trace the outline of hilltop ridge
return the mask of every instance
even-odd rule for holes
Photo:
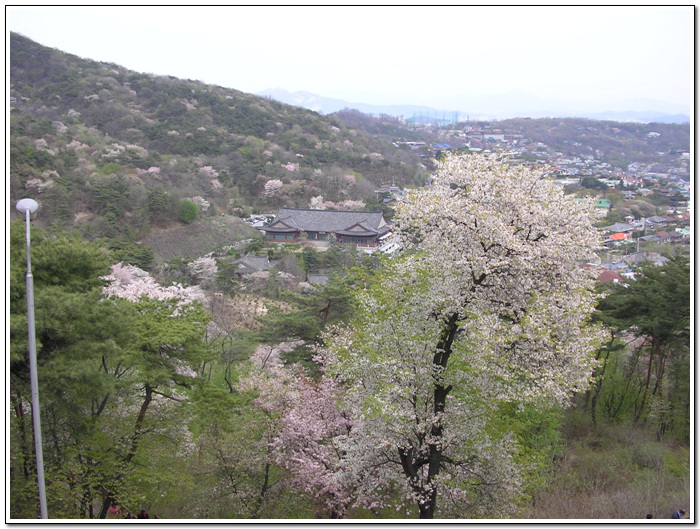
[[[311,198],[321,195],[327,200],[362,200],[372,196],[377,185],[391,178],[405,186],[422,183],[428,171],[419,154],[399,149],[390,142],[347,125],[339,119],[239,91],[194,81],[134,72],[117,65],[88,60],[45,47],[13,32],[10,39],[10,156],[10,200],[29,195],[39,198],[45,212],[41,221],[67,226],[80,225],[90,236],[119,236],[137,238],[150,229],[178,219],[177,207],[181,200],[196,198],[209,205],[199,213],[206,215],[227,213],[245,216],[257,210],[271,210],[281,205],[306,207]],[[265,194],[265,183],[278,179],[283,185],[271,196]]]

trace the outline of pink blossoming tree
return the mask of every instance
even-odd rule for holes
[[[343,517],[349,508],[356,502],[357,478],[351,473],[344,471],[342,452],[337,441],[349,433],[352,426],[349,414],[337,405],[343,393],[336,378],[323,376],[315,382],[300,371],[292,371],[283,367],[279,359],[279,351],[290,348],[288,343],[276,347],[260,346],[253,359],[257,369],[255,373],[241,381],[240,389],[256,389],[259,395],[254,404],[265,414],[269,422],[267,441],[270,452],[270,461],[286,471],[285,486],[311,499],[318,508],[317,515],[334,518]]]

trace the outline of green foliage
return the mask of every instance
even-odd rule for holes
[[[172,207],[170,199],[166,190],[161,185],[148,190],[147,201],[147,208],[151,219],[157,224],[158,224],[168,217]]]
[[[271,307],[267,316],[261,319],[263,325],[259,333],[259,339],[265,343],[277,343],[293,340],[300,340],[310,343],[317,343],[323,330],[330,326],[346,320],[354,311],[355,301],[345,283],[334,277],[327,285],[318,285],[312,290],[303,294],[284,293],[284,302],[293,308],[283,308]],[[301,348],[289,354],[284,359],[289,363],[300,361],[308,366],[312,353],[309,348]]]
[[[108,178],[97,182],[93,185],[92,190],[93,200],[98,210],[102,211],[105,215],[110,214],[114,216],[117,220],[122,218],[126,210],[129,209],[129,187],[125,180],[121,178]]]
[[[591,189],[602,191],[606,191],[609,187],[603,182],[594,177],[588,176],[582,178],[580,182],[582,186],[586,188]]]
[[[627,331],[638,337],[638,342],[629,350],[617,348],[610,350],[605,361],[605,376],[599,384],[600,400],[609,419],[630,418],[635,423],[644,418],[662,436],[669,431],[682,441],[687,443],[690,412],[689,388],[690,312],[690,266],[688,258],[673,257],[662,266],[644,264],[636,270],[637,279],[626,286],[611,286],[606,289],[594,317],[615,331]]]
[[[95,243],[88,243],[74,235],[49,237],[36,228],[32,246],[35,300],[37,350],[45,448],[44,453],[52,516],[75,517],[96,516],[105,510],[110,498],[115,498],[134,511],[148,497],[155,497],[166,482],[171,488],[188,477],[174,470],[160,476],[157,471],[174,465],[183,432],[177,430],[183,419],[178,407],[168,409],[177,387],[188,388],[200,382],[187,373],[186,367],[212,361],[214,353],[203,340],[209,316],[199,302],[178,307],[178,300],[145,300],[135,303],[119,299],[103,299],[100,277],[107,274],[112,260],[108,251]],[[11,293],[10,372],[11,393],[17,404],[11,433],[13,470],[11,477],[13,491],[25,490],[33,480],[26,462],[31,462],[31,420],[22,410],[29,398],[25,305],[21,278],[23,259],[22,222],[11,223],[11,275],[14,285]],[[30,498],[13,493],[13,513],[31,512]],[[157,427],[165,439],[173,439],[170,451],[162,452],[162,440],[155,443],[146,433]],[[153,398],[161,398],[161,403],[150,405]]]
[[[179,220],[186,224],[192,223],[197,217],[197,206],[192,201],[185,199],[180,202],[179,209]]]
[[[304,270],[308,273],[318,273],[321,263],[321,261],[316,250],[310,247],[304,247],[302,250],[301,260],[302,260]]]
[[[263,249],[264,244],[261,239],[255,239],[246,244],[244,251],[245,254],[255,253]]]
[[[235,294],[238,290],[239,286],[236,274],[238,268],[238,264],[236,261],[229,259],[219,259],[217,262],[217,266],[216,287],[218,291],[231,295]]]
[[[651,263],[644,263],[637,271],[637,280],[624,287],[614,284],[599,304],[597,318],[607,324],[623,329],[634,327],[637,335],[650,335],[663,344],[677,343],[684,344],[689,339],[690,319],[690,264],[688,259],[681,257],[673,257],[662,266],[657,266]]]
[[[104,176],[110,176],[120,172],[122,168],[121,165],[115,162],[108,162],[98,168],[98,173]]]
[[[606,425],[591,432],[564,439],[561,449],[556,454],[555,465],[546,485],[534,493],[532,502],[523,510],[523,519],[644,519],[649,513],[655,518],[668,518],[679,506],[688,510],[690,493],[688,450],[673,444],[658,442],[646,430],[625,425]],[[574,421],[573,416],[581,411],[572,411],[566,419],[567,424]],[[578,420],[587,422],[581,415]]]
[[[155,259],[153,250],[151,247],[140,244],[134,242],[121,239],[110,239],[105,244],[111,252],[113,261],[118,262],[123,262],[124,265],[132,265],[147,271],[152,271]]]
[[[95,243],[88,243],[75,234],[62,233],[50,238],[39,228],[32,226],[31,233],[32,254],[31,259],[35,292],[47,286],[58,286],[70,292],[79,292],[88,290],[103,285],[100,275],[106,275],[109,271],[110,256],[107,250]],[[10,224],[10,289],[11,313],[24,312],[25,283],[23,277],[26,271],[25,221],[15,221]]]

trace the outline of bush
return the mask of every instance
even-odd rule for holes
[[[183,223],[188,224],[192,223],[196,219],[197,215],[197,206],[190,200],[185,199],[180,202],[179,211],[179,218]]]
[[[631,428],[627,425],[605,425],[585,434],[579,429],[567,430],[575,437],[569,437],[561,454],[556,457],[556,464],[550,475],[548,485],[536,491],[529,506],[522,512],[523,518],[554,519],[643,519],[648,512],[656,518],[669,518],[672,512],[679,507],[688,509],[690,498],[690,461],[688,449],[671,443],[657,441],[654,433],[641,428]]]

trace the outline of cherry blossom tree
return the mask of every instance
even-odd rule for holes
[[[344,478],[342,453],[336,440],[350,432],[352,425],[349,413],[338,407],[337,402],[342,392],[336,379],[323,376],[316,383],[302,373],[298,373],[290,386],[291,393],[294,397],[281,415],[279,431],[271,444],[276,463],[289,473],[288,487],[312,498],[332,518],[342,517],[355,499],[355,482]]]
[[[217,264],[215,259],[211,257],[201,257],[187,264],[187,268],[188,274],[203,284],[209,284],[215,279],[218,272]]]
[[[124,266],[121,262],[111,266],[111,273],[103,278],[107,283],[103,290],[104,297],[116,297],[126,299],[133,302],[138,302],[144,297],[155,300],[166,300],[176,298],[180,306],[195,301],[204,302],[205,298],[204,294],[200,287],[185,287],[180,284],[175,284],[165,287],[157,283],[149,273],[137,267],[130,265]]]
[[[274,197],[277,193],[282,187],[283,185],[282,181],[277,179],[273,179],[266,182],[264,188],[264,196],[270,198]]]
[[[275,464],[286,472],[280,484],[313,501],[317,509],[316,515],[340,519],[356,501],[357,477],[343,470],[344,461],[337,441],[349,433],[352,425],[348,411],[336,405],[343,394],[337,378],[323,376],[314,381],[300,369],[290,369],[283,367],[279,354],[304,342],[290,342],[274,346],[260,345],[252,357],[254,371],[239,382],[239,391],[254,390],[259,394],[254,403],[265,418],[267,428],[263,439],[268,449],[268,464]]]
[[[373,480],[362,480],[361,498],[379,497],[384,481],[404,492],[396,507],[411,503],[422,518],[445,517],[501,517],[513,512],[521,489],[519,466],[515,462],[516,440],[497,426],[498,406],[508,401],[539,406],[568,405],[573,392],[587,388],[595,363],[592,353],[603,336],[589,323],[596,299],[592,274],[577,265],[589,258],[599,243],[593,220],[593,203],[569,198],[539,170],[508,165],[491,156],[448,156],[441,164],[432,186],[410,194],[407,203],[399,205],[395,224],[405,255],[388,263],[377,282],[358,295],[359,311],[353,325],[327,333],[323,354],[331,371],[349,387],[345,400],[355,423],[350,434],[338,439],[348,469],[357,474],[371,467]]]

